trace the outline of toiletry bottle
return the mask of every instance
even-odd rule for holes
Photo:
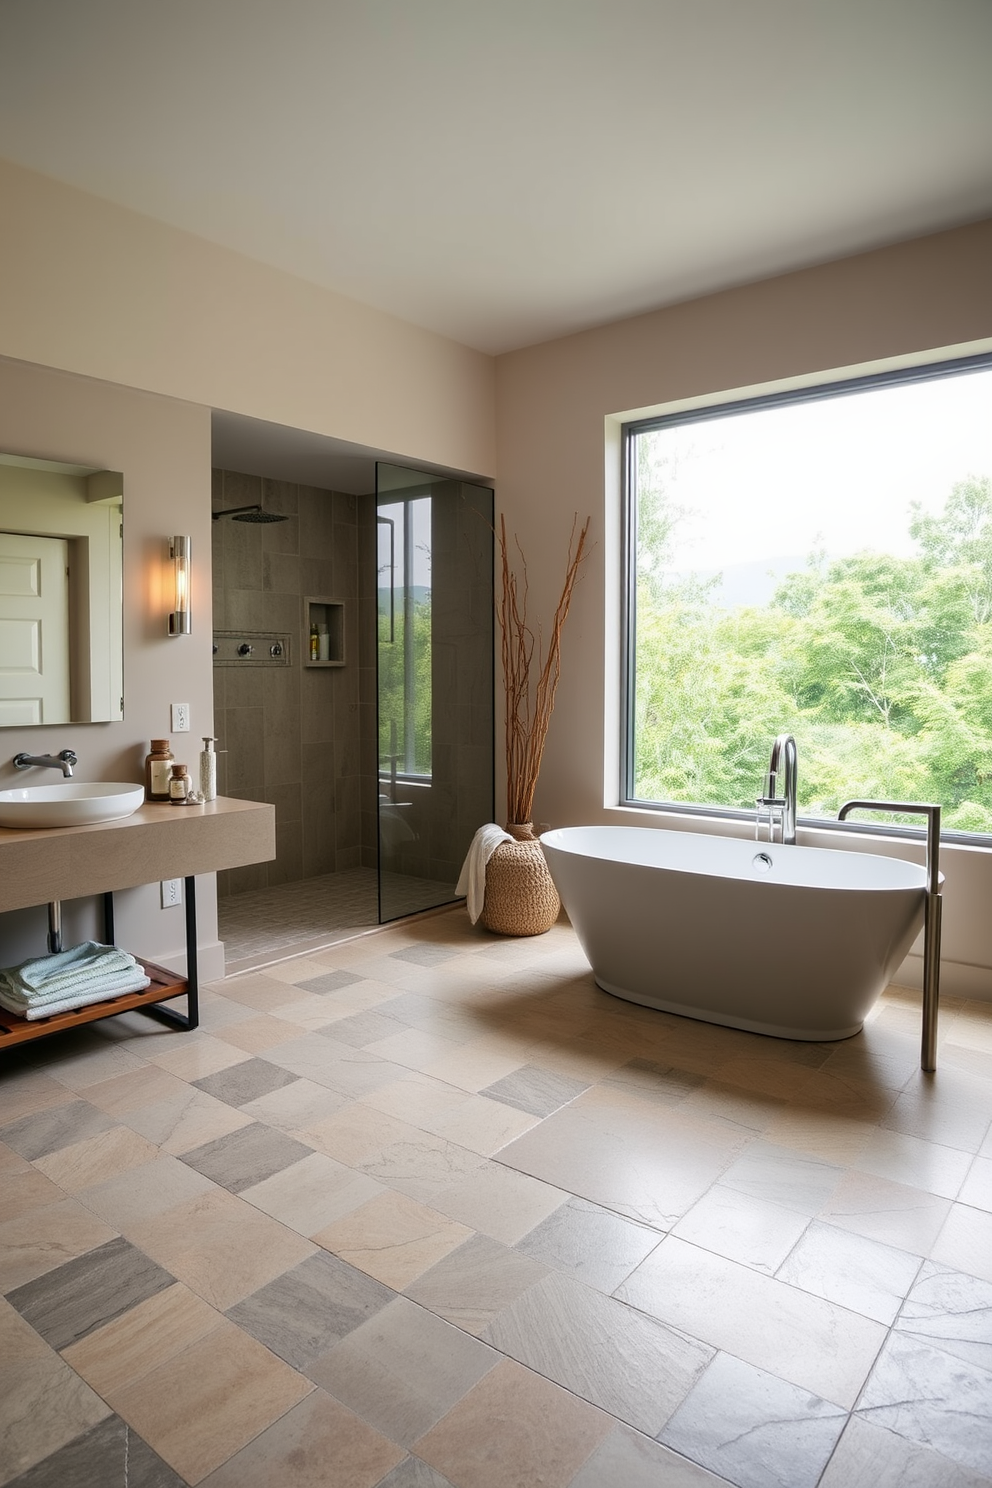
[[[216,771],[217,759],[215,748],[216,739],[212,736],[203,736],[203,743],[204,747],[200,754],[199,763],[199,784],[200,794],[204,802],[213,801],[216,797]]]
[[[319,658],[319,645],[320,647],[319,634],[316,619],[312,619],[310,628],[309,639],[309,659],[316,662]]]
[[[150,801],[168,801],[170,797],[169,789],[170,769],[173,759],[168,739],[152,739],[151,744],[151,751],[145,759],[145,789],[146,799]]]
[[[191,783],[186,764],[173,763],[171,767],[171,777],[169,783],[169,800],[172,805],[186,805]]]
[[[319,654],[320,661],[328,661],[330,658],[330,639],[328,627],[325,625],[318,626]]]

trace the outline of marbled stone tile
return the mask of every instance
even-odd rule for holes
[[[406,1456],[401,1463],[382,1479],[377,1488],[454,1488],[449,1480],[416,1456]]]
[[[419,945],[411,946],[389,953],[394,959],[420,966],[435,966],[460,954],[460,950],[442,945],[425,942]]]
[[[743,1488],[814,1488],[847,1421],[846,1410],[725,1353],[719,1353],[659,1436],[662,1442]]]
[[[514,1245],[564,1203],[568,1197],[564,1191],[494,1162],[487,1162],[434,1197],[433,1206],[442,1213],[507,1245]]]
[[[974,1160],[958,1196],[962,1203],[988,1211],[992,1211],[992,1159],[984,1156],[978,1156]]]
[[[108,1405],[8,1307],[0,1313],[0,1483],[7,1484],[110,1415]],[[62,1488],[61,1478],[41,1476],[45,1488]],[[14,1317],[24,1336],[16,1336],[5,1313]]]
[[[932,1447],[966,1469],[992,1476],[992,1372],[902,1333],[890,1333],[858,1404],[858,1415],[920,1445]]]
[[[19,1155],[32,1161],[96,1135],[110,1130],[117,1124],[112,1118],[86,1100],[77,1100],[39,1111],[23,1117],[0,1130],[0,1138]]]
[[[992,1480],[984,1474],[974,1474],[936,1451],[910,1441],[855,1414],[850,1419],[821,1479],[819,1488],[988,1488]]]
[[[184,1481],[119,1416],[111,1415],[9,1482],[8,1488],[100,1488],[127,1483],[129,1488],[184,1488]]]
[[[143,1164],[157,1155],[157,1147],[126,1126],[120,1126],[65,1147],[35,1160],[37,1168],[67,1193],[75,1193]]]
[[[0,1088],[0,1129],[5,1128],[36,1112],[72,1103],[77,1097],[61,1083],[42,1070],[26,1069],[22,1072],[18,1071],[8,1051],[4,1076]]]
[[[871,1133],[853,1165],[859,1169],[893,1181],[919,1188],[948,1199],[956,1198],[972,1161],[971,1155],[951,1147],[939,1145],[905,1133],[878,1128]]]
[[[480,1094],[540,1117],[545,1117],[576,1098],[588,1087],[588,1083],[530,1065],[526,1065],[481,1090]]]
[[[635,1092],[645,1099],[666,1104],[676,1104],[705,1083],[705,1077],[701,1074],[684,1070],[645,1058],[634,1058],[603,1078],[603,1083],[609,1086],[619,1086]]]
[[[528,1233],[516,1246],[519,1251],[602,1292],[611,1293],[660,1242],[661,1237],[658,1232],[636,1224],[583,1199],[572,1197]]]
[[[813,1221],[794,1249],[775,1274],[777,1278],[883,1323],[892,1323],[920,1268],[921,1257],[817,1221]]]
[[[394,1292],[335,1256],[320,1251],[244,1299],[226,1313],[231,1320],[296,1369],[302,1370],[394,1298]]]
[[[328,1488],[337,1483],[343,1488],[372,1488],[390,1481],[389,1468],[404,1456],[402,1450],[321,1390],[317,1389],[251,1441],[202,1482],[202,1488]]]
[[[915,1187],[891,1182],[878,1176],[849,1170],[839,1181],[818,1216],[824,1222],[915,1254],[929,1254],[952,1208],[950,1201]]]
[[[61,1201],[64,1197],[62,1189],[49,1178],[26,1162],[16,1171],[3,1169],[0,1190],[0,1225],[10,1220],[15,1220],[37,1208],[42,1208]],[[12,1161],[20,1164],[22,1160],[11,1154]]]
[[[712,1357],[712,1350],[611,1298],[603,1296],[566,1277],[552,1273],[535,1284],[498,1313],[480,1337],[503,1352],[647,1434],[656,1435],[687,1394]]]
[[[288,1084],[244,1105],[239,1111],[247,1118],[263,1122],[289,1132],[309,1126],[334,1114],[348,1103],[348,1098],[308,1079],[297,1077]]]
[[[136,1304],[171,1285],[175,1278],[122,1237],[110,1241],[9,1293],[8,1300],[54,1349],[62,1349],[127,1311]]]
[[[222,1315],[185,1286],[178,1282],[143,1301],[63,1350],[63,1358],[87,1383],[110,1403],[115,1405],[124,1390],[222,1325]]]
[[[202,1091],[232,1106],[240,1107],[286,1085],[292,1084],[296,1077],[290,1072],[281,1068],[262,1058],[252,1058],[191,1082]],[[289,1037],[298,1037],[298,1032],[294,1029]]]
[[[320,1153],[312,1153],[260,1183],[241,1190],[241,1197],[278,1221],[301,1234],[312,1237],[327,1226],[347,1215],[384,1191],[382,1186],[364,1173],[358,1172]]]
[[[894,1326],[899,1333],[929,1344],[992,1373],[992,1283],[930,1262],[925,1262]]]
[[[407,1447],[446,1414],[500,1359],[492,1349],[402,1297],[397,1297],[307,1368],[308,1374],[323,1388],[396,1443]]]
[[[550,1382],[507,1359],[488,1372],[415,1446],[415,1453],[461,1488],[508,1488],[512,1485],[539,1484],[544,1488],[565,1488],[610,1430],[612,1424],[609,1417]]]
[[[769,1274],[774,1273],[803,1233],[808,1222],[804,1215],[771,1202],[717,1183],[713,1185],[674,1227],[672,1233],[685,1240]]]
[[[87,1207],[73,1199],[65,1198],[56,1203],[34,1208],[0,1224],[0,1292],[9,1292],[114,1238],[117,1230],[97,1218]]]
[[[465,1226],[401,1193],[386,1190],[315,1233],[312,1238],[319,1244],[381,1282],[398,1290],[404,1288],[470,1237],[472,1232]]]
[[[717,1476],[658,1442],[626,1426],[617,1424],[572,1480],[568,1488],[727,1488],[726,1479]]]
[[[407,1296],[466,1331],[477,1336],[481,1335],[494,1317],[548,1272],[544,1266],[482,1235],[475,1235],[404,1289]]]
[[[359,974],[343,970],[338,970],[325,973],[301,982],[294,983],[301,989],[312,993],[323,994],[336,992],[365,979]]]
[[[407,1025],[395,1018],[384,1016],[377,1007],[338,1019],[321,1030],[323,1035],[356,1048],[361,1048],[376,1041],[402,1032]]]
[[[216,1183],[234,1193],[255,1185],[308,1156],[311,1149],[284,1133],[261,1123],[254,1123],[182,1155],[182,1161]]]
[[[853,1406],[886,1334],[883,1326],[825,1300],[669,1236],[617,1290],[617,1297],[686,1333],[842,1406]]]
[[[957,1203],[952,1205],[941,1230],[929,1251],[930,1257],[936,1262],[988,1281],[992,1281],[992,1213]]]
[[[843,1170],[835,1165],[814,1159],[790,1149],[764,1141],[755,1141],[723,1174],[720,1181],[723,1186],[752,1197],[775,1203],[810,1218],[823,1208],[843,1176]]]

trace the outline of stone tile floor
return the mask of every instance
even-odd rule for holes
[[[182,1035],[132,1013],[3,1056],[0,1074],[0,1483],[30,1488],[574,1488],[978,1488],[992,1481],[992,1005],[945,1000],[937,1076],[919,1074],[917,996],[890,988],[859,1037],[836,1045],[781,1042],[652,1012],[599,993],[567,925],[534,940],[504,941],[471,929],[461,908],[229,978],[204,991],[202,1028]]]

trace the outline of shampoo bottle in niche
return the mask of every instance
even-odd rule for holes
[[[216,738],[212,736],[203,736],[203,743],[204,747],[200,754],[199,761],[199,768],[200,796],[204,802],[211,801],[216,798],[216,771],[217,757],[215,749]]]

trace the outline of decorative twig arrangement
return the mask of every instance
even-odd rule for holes
[[[527,617],[529,592],[526,561],[518,540],[513,539],[519,558],[519,577],[511,567],[505,524],[501,515],[498,541],[500,550],[502,583],[498,600],[497,615],[501,633],[501,649],[506,702],[505,735],[508,822],[522,825],[532,820],[533,801],[560,674],[561,632],[570,607],[572,593],[585,552],[590,518],[575,538],[576,516],[570,536],[567,567],[562,592],[555,611],[546,654]],[[531,674],[535,659],[539,671],[535,682]]]

